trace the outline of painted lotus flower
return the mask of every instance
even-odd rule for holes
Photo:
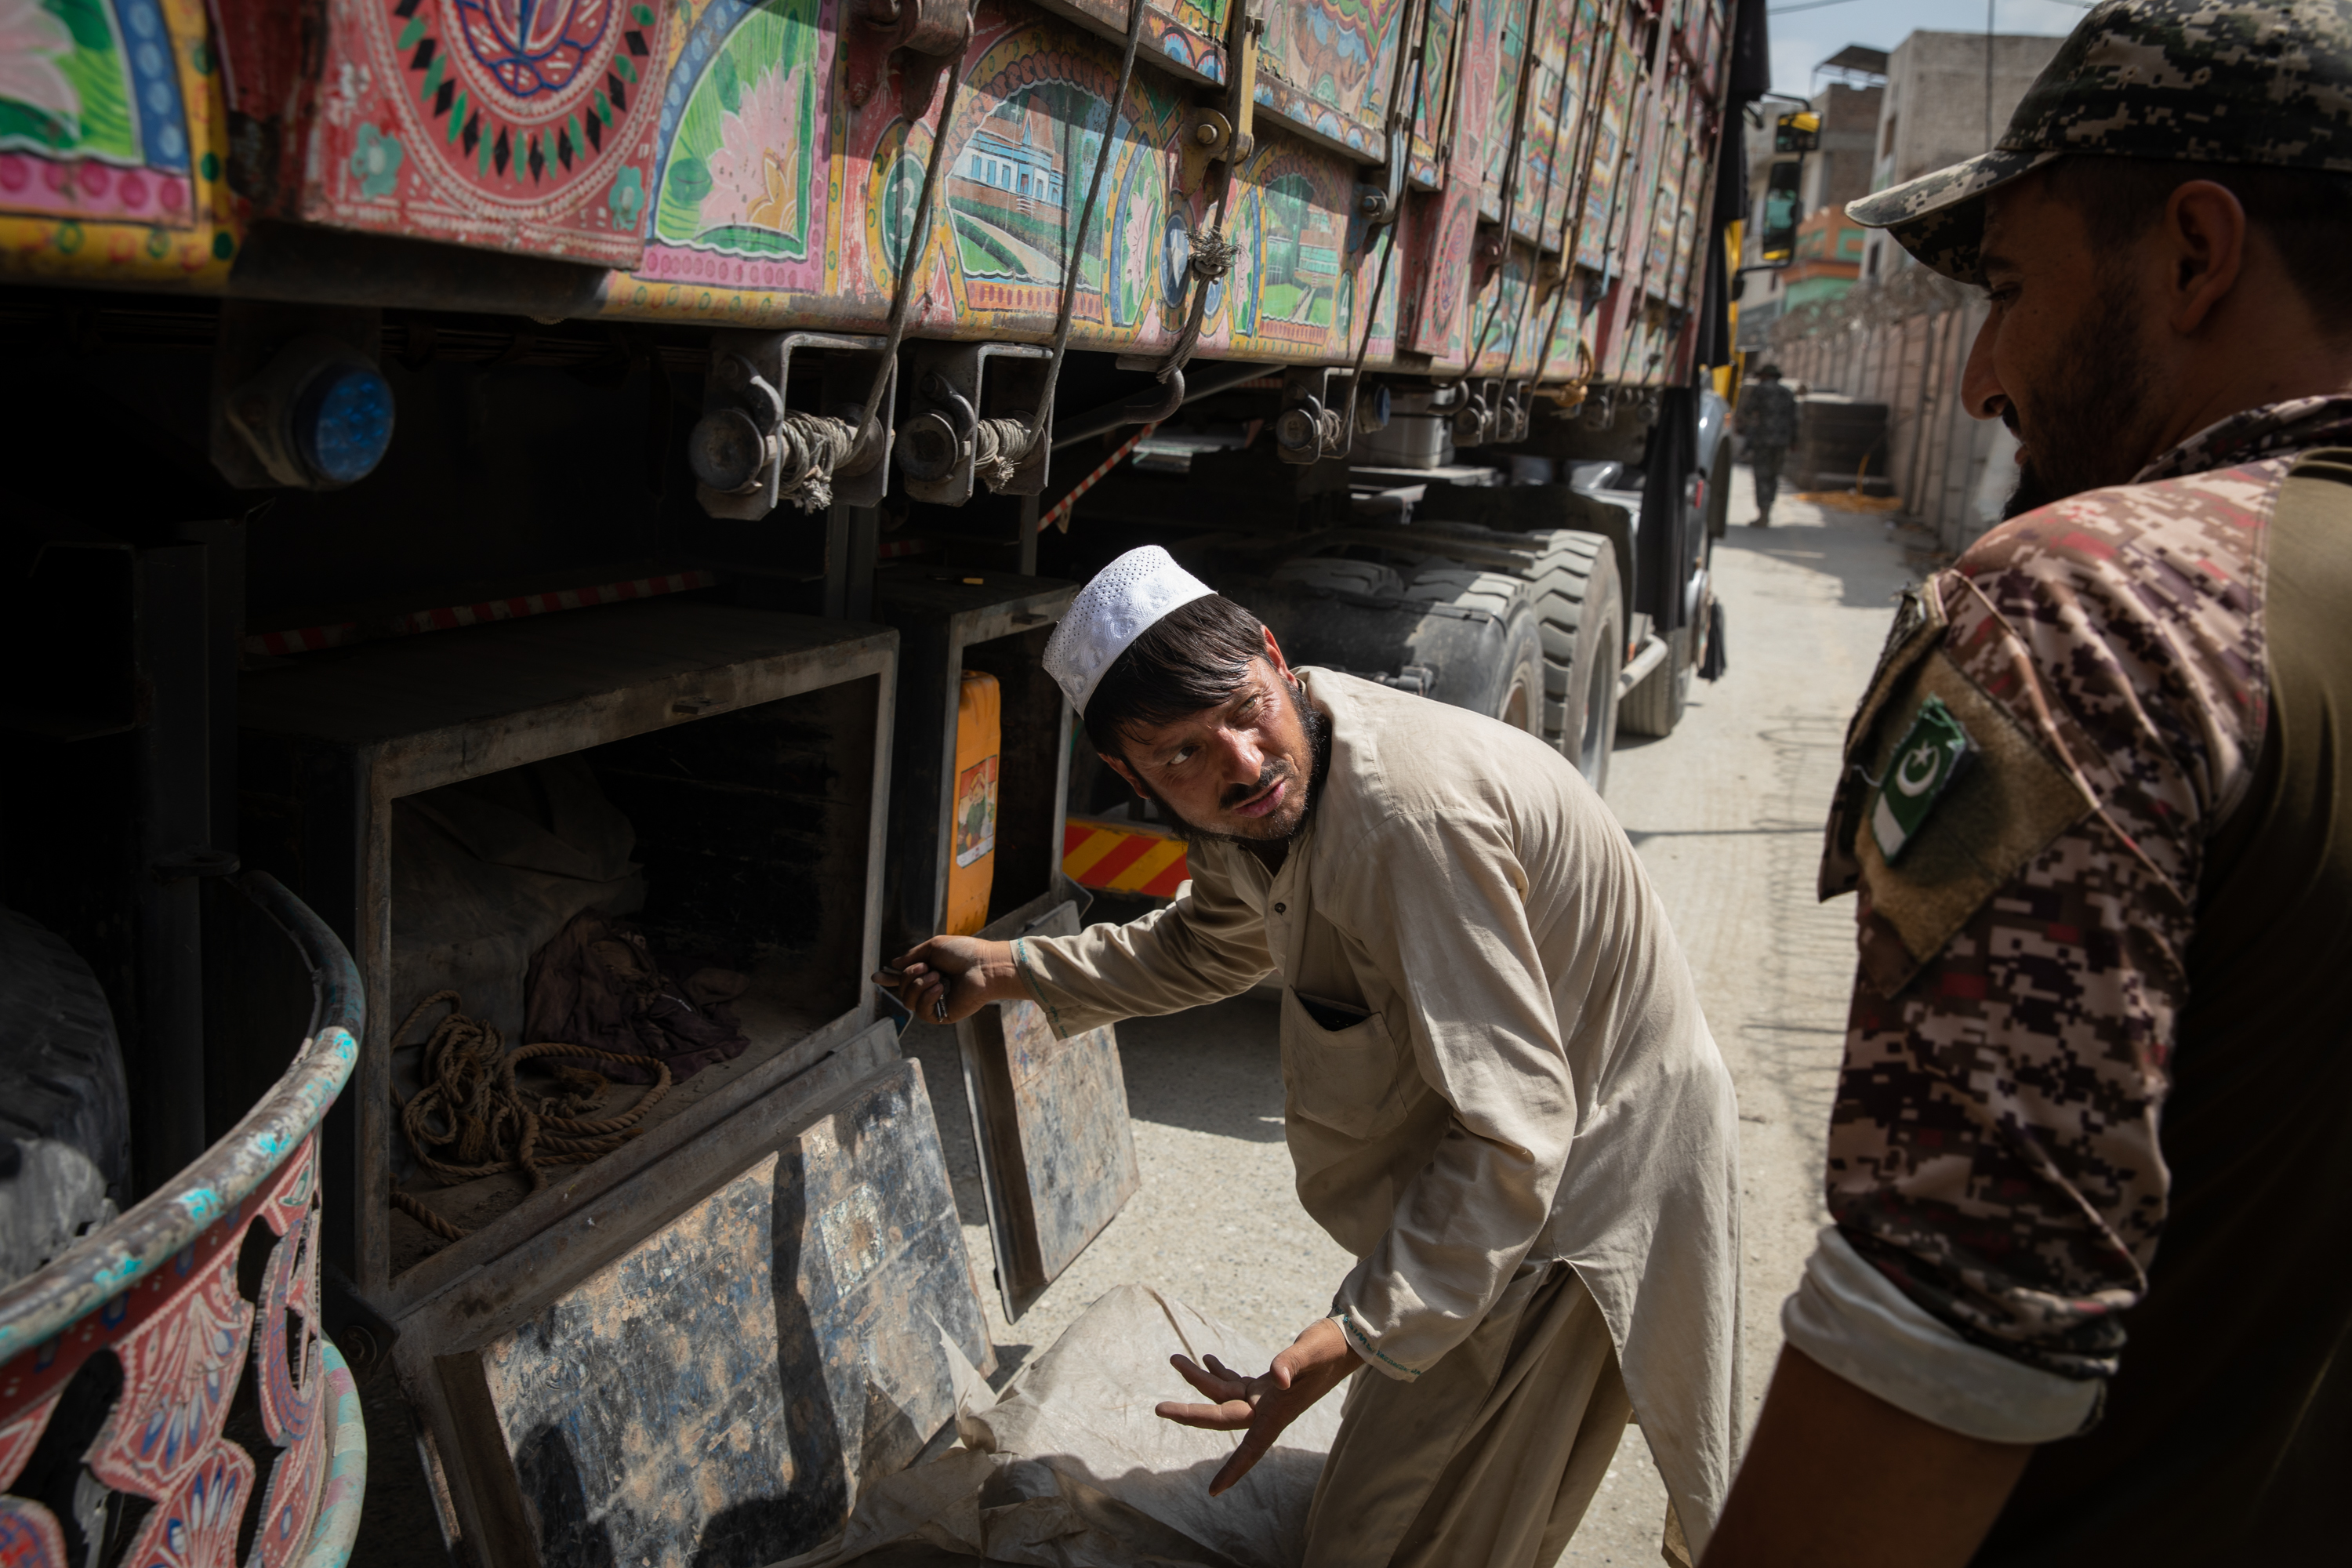
[[[720,144],[707,159],[712,189],[702,204],[703,222],[711,226],[738,224],[786,233],[796,233],[803,172],[797,148],[800,103],[806,73],[803,68],[772,70],[741,94],[738,109],[722,114]]]
[[[70,127],[79,120],[81,107],[79,93],[57,65],[57,59],[72,52],[74,40],[66,24],[35,0],[0,0],[0,99],[11,100],[57,116]]]

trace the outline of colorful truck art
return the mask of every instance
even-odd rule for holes
[[[824,233],[828,192],[810,152],[819,144],[819,100],[832,72],[833,33],[819,26],[820,0],[714,0],[682,35],[663,96],[650,240],[638,276],[777,290],[821,288],[824,268],[814,242]]]
[[[917,335],[1042,340],[1050,333],[1093,160],[1108,128],[1114,144],[1075,298],[1074,345],[1149,354],[1171,348],[1191,315],[1186,268],[1197,235],[1220,234],[1238,249],[1231,275],[1208,286],[1199,353],[1295,363],[1349,363],[1366,342],[1361,312],[1391,238],[1396,243],[1367,358],[1441,375],[1466,369],[1526,375],[1541,342],[1543,374],[1654,382],[1672,374],[1681,312],[1654,310],[1692,289],[1711,163],[1695,127],[1711,115],[1726,32],[1717,7],[1685,0],[1654,29],[1643,0],[1314,0],[1266,9],[1254,154],[1191,194],[1175,188],[1186,115],[1224,76],[1231,0],[1151,0],[1131,86],[1112,116],[1125,0],[982,0],[909,327]],[[251,216],[269,216],[619,265],[602,293],[606,318],[875,331],[886,316],[944,97],[944,79],[888,52],[850,0],[336,0],[323,48],[333,69],[305,93],[285,90],[286,60],[257,46],[295,12],[273,5],[204,0],[0,0],[0,262],[14,271],[223,290]],[[230,122],[277,93],[304,166],[275,188],[228,167]],[[1368,231],[1357,200],[1377,177],[1390,95],[1402,91],[1414,138],[1403,222]],[[1475,262],[1480,226],[1499,220],[1507,184],[1514,237],[1574,251],[1565,299],[1548,272],[1529,302],[1528,253]],[[1418,68],[1398,68],[1409,26],[1424,52]]]
[[[201,0],[0,0],[0,250],[13,268],[37,275],[74,274],[143,286],[223,282],[236,243],[217,181],[223,150],[213,51]]]

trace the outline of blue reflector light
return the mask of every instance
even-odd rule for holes
[[[394,430],[394,394],[383,375],[370,366],[347,363],[330,365],[305,386],[295,410],[292,433],[304,463],[324,480],[337,484],[352,483],[373,471],[387,450]]]

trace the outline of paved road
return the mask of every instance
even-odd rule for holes
[[[1623,746],[1615,762],[1607,797],[1640,849],[1672,913],[1741,1099],[1747,1251],[1743,1285],[1746,1401],[1751,1421],[1779,1349],[1778,1312],[1822,1224],[1820,1163],[1852,967],[1851,904],[1817,905],[1812,891],[1821,824],[1845,721],[1874,660],[1896,591],[1912,578],[1902,545],[1879,519],[1829,512],[1783,500],[1771,531],[1735,526],[1716,554],[1718,591],[1726,601],[1731,671],[1716,686],[1702,685],[1675,737]],[[1054,1338],[1107,1288],[1127,1280],[1147,1280],[1276,1347],[1322,1311],[1350,1261],[1297,1207],[1283,1145],[1276,1008],[1248,996],[1193,1014],[1122,1025],[1119,1033],[1144,1186],[1136,1199],[1017,1325],[990,1309],[1005,1373]],[[1566,1564],[1656,1563],[1664,1492],[1637,1432],[1631,1432]],[[920,1027],[907,1036],[930,1075],[974,1258],[985,1287],[989,1256],[951,1035]],[[1736,479],[1731,516],[1742,521],[1754,511],[1745,469]]]

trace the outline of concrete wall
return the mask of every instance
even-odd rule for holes
[[[2013,482],[2014,441],[1999,422],[1971,418],[1960,397],[1959,377],[1987,307],[1980,298],[1919,268],[1892,287],[1853,290],[1825,308],[1775,323],[1768,356],[1809,391],[1833,392],[1889,405],[1889,475],[1903,502],[1902,516],[1932,531],[1943,551],[1957,553],[1993,524]]]
[[[2055,37],[1998,35],[1992,37],[1990,131],[1988,137],[1986,37],[1981,34],[1920,31],[1912,33],[1890,55],[1887,82],[1881,100],[1870,190],[1883,189],[1984,153],[2003,132],[2019,102],[2063,40]],[[1884,277],[1909,263],[1900,248],[1881,237],[1874,240],[1863,266],[1864,278]]]

